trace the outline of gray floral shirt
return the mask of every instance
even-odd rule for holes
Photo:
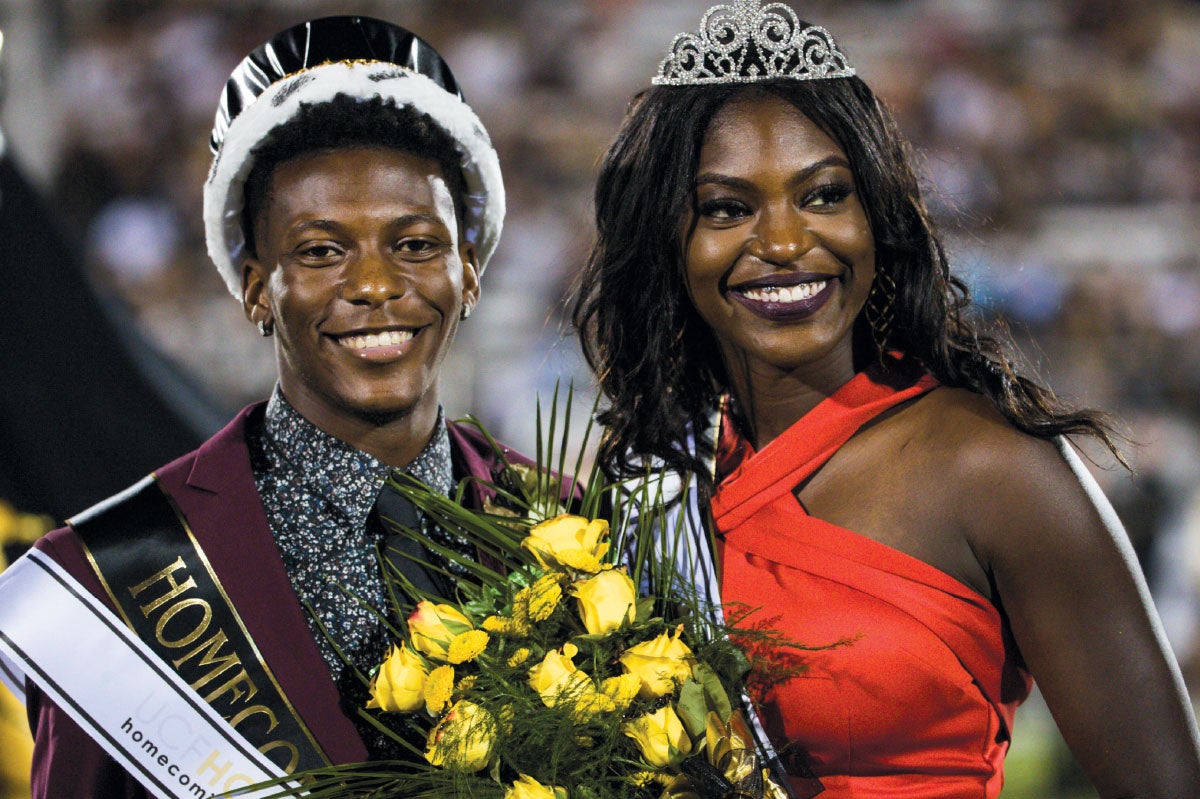
[[[310,610],[309,627],[346,704],[362,704],[367,694],[329,641],[330,636],[353,665],[365,674],[380,663],[389,644],[385,628],[367,606],[387,608],[377,553],[384,532],[371,518],[372,507],[391,470],[388,465],[317,428],[300,415],[276,388],[268,403],[262,428],[250,437],[253,471],[266,516],[294,590]],[[403,471],[448,496],[453,482],[449,434],[441,409],[431,441]],[[377,733],[368,737],[368,746],[378,757]]]

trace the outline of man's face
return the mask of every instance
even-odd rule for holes
[[[262,214],[256,222],[257,258],[248,258],[243,268],[243,301],[249,319],[273,321],[280,383],[284,396],[303,416],[323,430],[348,441],[354,437],[345,431],[383,425],[412,414],[431,423],[437,412],[437,374],[451,344],[464,303],[474,306],[480,289],[473,246],[460,240],[454,204],[438,162],[390,149],[361,148],[309,154],[280,164],[274,171]]]

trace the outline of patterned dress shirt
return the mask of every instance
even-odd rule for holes
[[[346,712],[355,720],[373,757],[396,757],[396,745],[358,717],[356,709],[366,703],[367,691],[352,669],[366,674],[383,660],[389,641],[384,627],[370,608],[387,608],[383,580],[377,555],[384,533],[370,512],[391,470],[388,465],[317,428],[300,415],[276,388],[268,404],[261,429],[250,433],[253,472],[266,515],[291,583],[301,601],[309,607],[309,627],[343,699]],[[440,408],[433,436],[425,447],[403,471],[448,496],[453,482],[449,433]],[[335,640],[353,669],[338,654],[329,639]],[[428,535],[430,525],[422,518],[422,526]]]

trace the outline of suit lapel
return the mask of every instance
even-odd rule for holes
[[[249,407],[197,451],[194,458],[178,461],[157,473],[162,484],[178,505],[242,621],[282,691],[291,702],[315,740],[333,763],[357,762],[366,758],[366,750],[353,724],[341,710],[339,695],[308,626],[305,612],[293,590],[272,535],[254,481],[246,439],[247,423],[261,421],[262,404]]]

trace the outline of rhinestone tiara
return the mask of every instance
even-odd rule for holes
[[[806,26],[789,6],[779,3],[761,4],[761,0],[736,0],[732,3],[712,6],[702,17],[698,33],[682,33],[676,36],[651,84],[671,86],[760,82],[779,78],[802,80],[851,77],[856,73],[827,30],[818,26]]]

